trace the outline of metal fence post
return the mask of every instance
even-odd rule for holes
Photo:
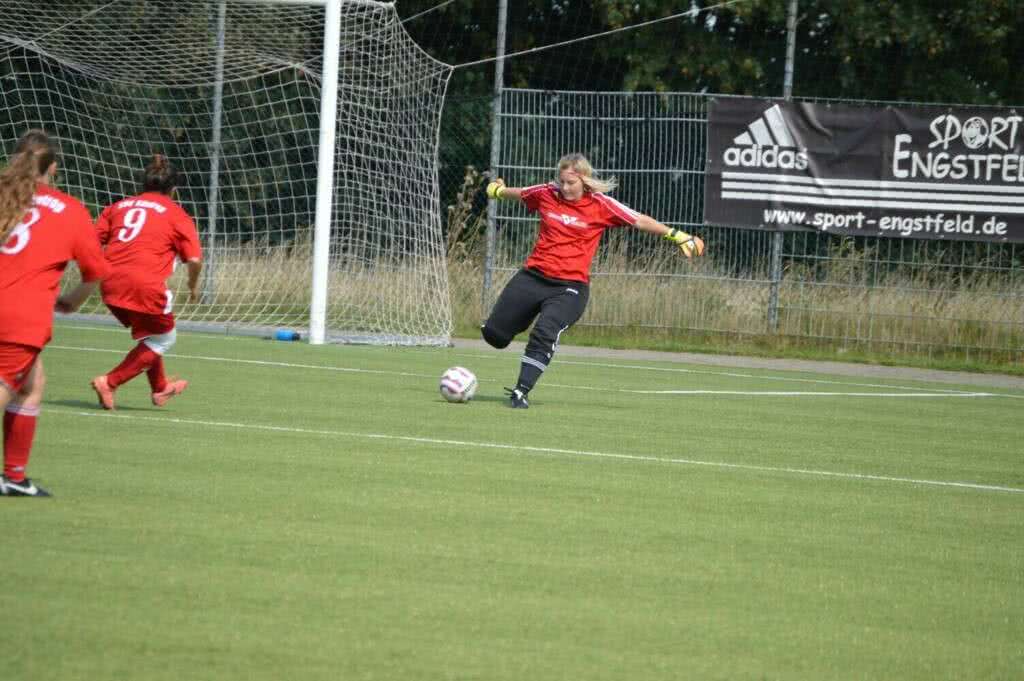
[[[492,109],[492,132],[490,166],[492,173],[497,169],[500,158],[501,134],[501,103],[504,75],[504,59],[506,40],[507,10],[507,0],[500,0],[498,8],[497,49],[497,57],[495,65],[494,95]],[[497,215],[497,203],[489,200],[487,210],[486,247],[481,296],[481,309],[484,316],[489,313],[490,292],[492,285],[496,243]]]
[[[767,315],[768,330],[773,333],[778,331],[779,324],[780,290],[783,273],[782,256],[784,241],[784,233],[777,227],[772,240],[769,297]],[[787,39],[783,97],[787,100],[791,100],[794,66],[797,15],[798,7],[798,0],[790,0],[787,18]]]
[[[773,235],[771,250],[770,283],[767,315],[768,331],[773,333],[778,331],[779,323],[779,297],[782,274],[782,255],[784,235],[782,231],[776,231]]]
[[[207,247],[204,259],[202,294],[201,302],[208,304],[215,302],[216,292],[216,274],[218,253],[217,236],[217,226],[219,207],[219,177],[223,108],[224,68],[226,19],[226,0],[221,0],[218,10],[217,21],[217,51],[215,61],[215,79],[213,99],[212,136],[210,143],[210,173],[208,185],[208,220]]]

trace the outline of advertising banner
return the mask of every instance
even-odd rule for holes
[[[1015,110],[973,107],[859,106],[722,97],[711,99],[708,117],[708,159],[705,189],[705,224],[774,229],[802,229],[849,235],[1024,242],[1024,120]]]

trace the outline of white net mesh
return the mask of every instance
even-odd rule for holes
[[[324,25],[324,7],[292,0],[177,0],[173,2],[86,0],[41,3],[36,0],[3,0],[0,21],[0,138],[5,153],[28,127],[42,127],[57,137],[61,147],[60,187],[82,199],[95,215],[105,205],[138,191],[138,173],[155,151],[167,154],[186,174],[178,199],[197,221],[207,260],[202,303],[177,305],[178,320],[232,329],[305,326],[309,321]],[[437,184],[438,127],[450,67],[427,56],[405,33],[391,3],[343,0],[327,316],[328,339],[392,343],[447,343],[451,320]],[[171,283],[182,293],[181,275]]]

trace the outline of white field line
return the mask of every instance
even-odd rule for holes
[[[684,369],[680,367],[650,367],[642,365],[626,365],[610,363],[606,361],[590,361],[560,357],[557,364],[584,367],[598,367],[602,369],[622,369],[635,371],[662,372],[673,374],[695,374],[701,376],[722,376],[728,378],[741,378],[768,381],[783,381],[793,383],[815,383],[827,385],[841,385],[856,388],[886,388],[890,390],[921,390],[921,387],[894,385],[883,383],[856,383],[810,378],[798,378],[794,376],[765,376],[757,374],[743,374],[736,372],[711,371],[700,369]],[[67,325],[73,328],[89,331],[124,334],[125,330],[120,327],[89,326]],[[474,359],[501,360],[507,357],[499,352],[482,354],[475,352],[460,352],[461,356],[470,357]],[[223,334],[205,334],[201,332],[187,332],[191,335],[197,335],[213,339],[240,340],[242,336],[227,336]],[[323,369],[327,371],[372,372],[372,370],[364,370],[296,365],[282,365],[302,368]],[[571,388],[582,390],[608,390],[608,388],[592,388],[551,383],[544,383],[548,387]],[[974,397],[974,393],[950,388],[930,387],[931,392],[965,393]],[[1024,399],[1024,395],[1019,395],[1003,392],[993,392],[986,395],[1016,399]],[[188,354],[170,354],[166,356],[190,358]],[[98,348],[67,348],[104,352]],[[431,378],[422,374],[394,374],[404,376],[415,376]],[[388,374],[387,370],[372,373]],[[245,361],[240,358],[232,361]]]
[[[816,383],[828,385],[844,385],[856,388],[887,388],[891,390],[921,390],[921,387],[914,387],[881,383],[853,383],[810,378],[799,378],[792,376],[763,376],[755,374],[741,374],[737,372],[722,372],[697,369],[684,369],[680,367],[649,367],[641,365],[625,365],[610,363],[603,361],[585,361],[560,357],[557,364],[582,367],[597,367],[603,369],[619,369],[676,374],[695,374],[701,376],[723,376],[727,378],[744,378],[771,381],[783,381],[795,383]],[[476,359],[500,360],[508,357],[500,352],[483,354],[466,352],[459,355]],[[75,329],[124,334],[125,330],[120,327],[86,327],[76,326]],[[96,348],[73,348],[69,346],[55,346],[51,345],[47,347],[88,350],[96,352],[113,351]],[[218,338],[237,339],[241,337],[216,334],[198,334],[208,338]],[[966,392],[949,388],[930,388],[934,392]],[[331,371],[359,371],[327,367],[316,367]],[[545,383],[546,386],[568,388],[577,386],[558,385],[554,383]],[[1001,396],[1024,398],[1024,395],[1016,395],[997,393]],[[169,357],[189,357],[182,354],[168,354]],[[583,390],[605,390],[608,388],[579,388]],[[187,332],[195,336],[198,332]],[[382,371],[376,373],[385,374],[389,372]],[[302,365],[292,365],[298,368]]]
[[[848,386],[852,387],[883,388],[894,390],[921,390],[921,387],[903,386],[898,385],[837,381],[833,380],[749,374],[736,372],[714,371],[673,367],[662,367],[572,360],[561,358],[557,360],[559,364],[618,369],[701,375],[762,380]],[[952,389],[938,388],[931,388],[935,392],[965,393],[965,391]],[[471,355],[475,359],[494,359],[497,355]],[[1024,399],[1024,395],[1012,395],[999,393],[998,396],[1015,397]]]
[[[556,455],[690,466],[805,476],[813,476],[837,479],[857,480],[1014,493],[1024,493],[1024,488],[955,481],[944,481],[807,469],[735,463],[582,450],[420,437],[366,432],[313,429],[220,421],[212,421],[178,418],[85,412],[63,409],[47,409],[48,414],[95,418],[106,418],[182,425],[337,437],[395,441],[419,444],[463,447],[477,449],[490,449],[529,454]]]
[[[696,390],[629,390],[624,392],[643,394],[722,395],[731,395],[748,396],[752,395],[765,396],[841,396],[866,397],[993,397],[998,395],[990,393],[979,392],[975,393],[895,393],[869,392],[837,392],[815,391],[745,391],[723,390]]]
[[[973,392],[939,389],[928,392],[906,393],[801,391],[746,391],[724,390],[649,390],[572,385],[546,382],[544,386],[575,390],[625,393],[630,394],[754,396],[799,396],[846,397],[1011,397],[1024,399],[1024,397],[999,393]],[[432,379],[438,378],[432,375],[407,372],[273,361],[244,359],[212,356],[188,355],[169,353],[165,357],[172,358],[286,368],[351,373],[358,373]],[[847,383],[838,381],[803,379],[787,379],[792,381],[855,387],[866,387],[921,391],[919,388],[878,384]],[[51,349],[114,354],[124,354],[125,350],[97,348],[51,344],[46,347]],[[729,373],[699,372],[679,370],[683,372],[750,378],[774,378]],[[788,380],[782,377],[773,377],[777,380]]]
[[[381,370],[296,363],[209,356],[188,355],[169,353],[165,357],[171,358],[243,364],[272,367],[310,369],[324,371],[388,375],[408,377],[434,377],[423,374],[390,370]],[[122,349],[109,349],[58,345],[52,344],[47,346],[47,349],[54,349],[126,355],[126,351]]]
[[[921,390],[920,387],[791,377],[787,376],[772,376],[722,371],[714,371],[676,367],[664,367],[575,360],[560,358],[558,364],[617,369],[689,374],[774,381],[797,382],[867,388],[880,388],[894,390]],[[215,361],[246,362],[260,364],[286,366],[292,368],[312,368],[324,370],[386,374],[428,378],[432,376],[419,374],[391,372],[384,370],[371,370],[315,365],[306,365],[219,358]],[[1024,395],[1004,393],[973,393],[961,390],[932,387],[931,392],[945,392],[967,396],[991,396],[1024,399]],[[71,328],[125,334],[122,327],[67,325]],[[500,353],[460,353],[460,355],[474,359],[497,360],[507,359]],[[215,339],[237,340],[243,337],[220,334],[204,334],[200,332],[189,332],[189,335]],[[583,390],[608,391],[608,388],[565,385],[545,382],[545,386]],[[50,345],[57,348],[101,352],[121,352],[113,350]],[[166,356],[190,359],[211,359],[201,357],[170,354]],[[619,392],[634,392],[620,389]]]
[[[69,322],[62,322],[59,328],[118,334],[130,340],[129,330],[117,323],[113,323],[108,325],[92,325]],[[257,338],[257,336],[234,335],[223,333],[214,333],[189,330],[187,336],[230,341],[237,341]]]

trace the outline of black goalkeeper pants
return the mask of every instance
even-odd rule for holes
[[[495,348],[506,348],[514,337],[534,324],[522,360],[523,366],[518,387],[528,392],[550,362],[556,350],[561,334],[579,320],[585,310],[589,297],[589,286],[583,283],[552,280],[530,270],[523,269],[516,273],[503,290],[481,330],[484,339]]]

